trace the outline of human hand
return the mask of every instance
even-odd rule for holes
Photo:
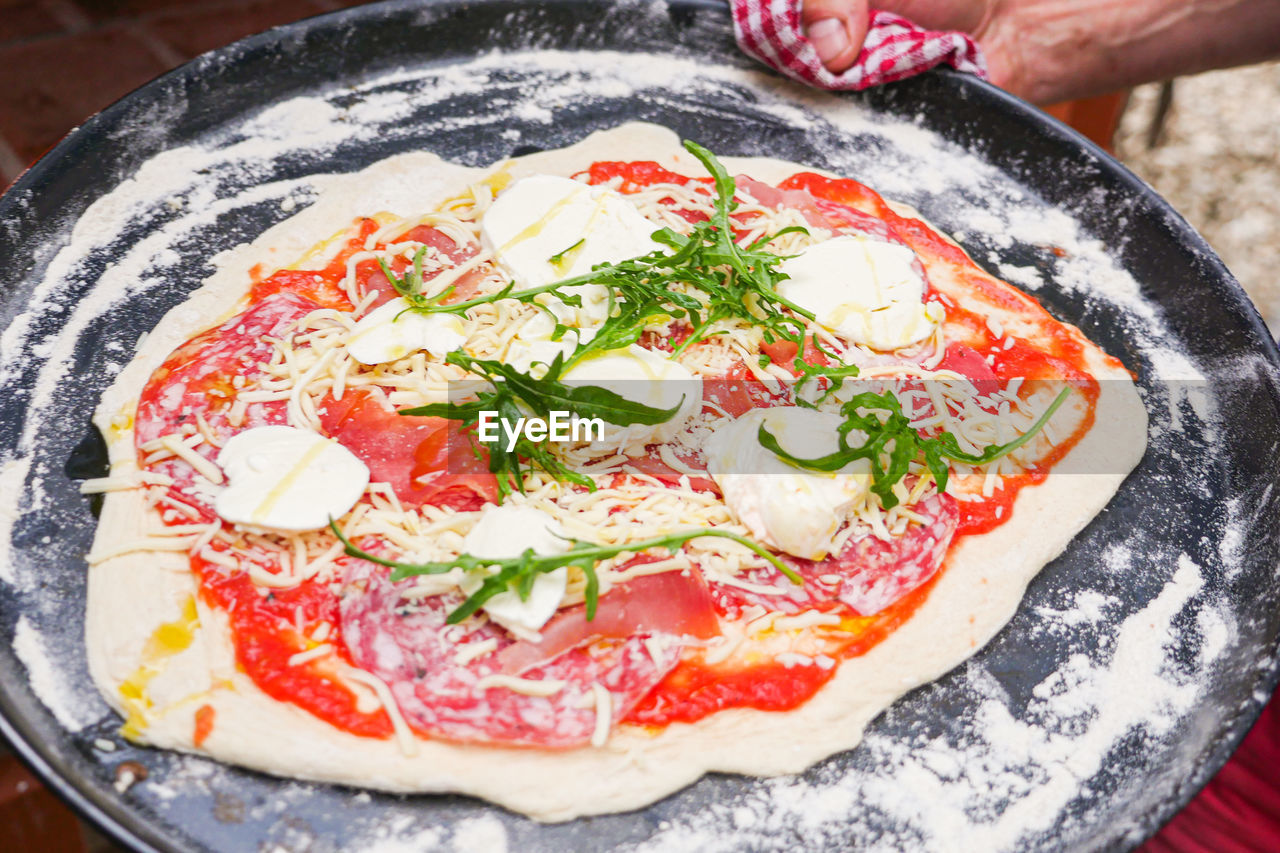
[[[973,36],[983,50],[992,82],[1019,95],[1027,96],[1026,81],[1015,71],[1014,52],[1006,47],[1012,46],[1013,16],[1005,0],[876,0],[875,8],[901,15],[928,29],[961,31]],[[867,33],[870,13],[868,0],[802,0],[801,19],[804,33],[814,46],[823,65],[835,74],[845,71],[855,62]]]
[[[833,73],[842,73],[855,62],[867,33],[870,2],[878,9],[898,14],[927,29],[960,31],[972,36],[984,52],[991,82],[1031,102],[1045,104],[1102,94],[1142,83],[1280,57],[1280,3],[1275,0],[869,0],[802,0],[800,23],[823,63]]]

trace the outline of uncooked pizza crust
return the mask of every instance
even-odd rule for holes
[[[1042,484],[1020,491],[1011,520],[986,535],[965,537],[953,547],[934,590],[909,620],[866,654],[843,661],[833,679],[806,703],[787,713],[731,708],[692,724],[676,723],[657,733],[623,725],[603,745],[562,751],[461,745],[418,739],[416,755],[404,755],[396,742],[349,735],[289,704],[273,700],[237,669],[224,615],[197,602],[200,620],[190,647],[166,659],[147,686],[156,719],[141,732],[150,745],[196,753],[278,775],[395,791],[467,793],[548,822],[645,806],[714,770],[762,776],[799,772],[817,761],[858,744],[868,723],[899,696],[946,673],[983,647],[1013,615],[1028,583],[1107,504],[1145,449],[1147,416],[1129,374],[1081,336],[1090,370],[1101,382],[1094,426],[1056,469],[1107,473],[1052,473]],[[240,311],[252,266],[275,269],[294,263],[320,238],[345,229],[355,217],[384,209],[403,215],[438,204],[489,171],[446,163],[430,153],[395,156],[352,175],[318,178],[316,204],[215,260],[218,270],[189,300],[167,313],[102,399],[95,421],[107,439],[114,476],[137,472],[131,417],[146,380],[176,346]],[[97,555],[117,554],[90,566],[86,639],[92,676],[111,704],[124,714],[119,688],[143,663],[144,648],[159,625],[178,620],[197,588],[185,551],[128,550],[160,522],[137,490],[108,493],[93,547]],[[673,171],[697,175],[702,171],[672,132],[654,125],[627,124],[570,147],[521,157],[508,166],[514,177],[535,173],[571,175],[596,160],[656,160]],[[806,167],[766,158],[721,158],[729,171],[774,183]],[[195,711],[204,704],[214,707],[217,724],[199,749],[193,745]]]

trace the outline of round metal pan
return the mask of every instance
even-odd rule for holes
[[[1135,845],[1185,804],[1233,752],[1275,684],[1280,592],[1280,477],[1273,462],[1280,439],[1280,359],[1254,308],[1204,242],[1146,186],[1078,134],[973,78],[940,71],[863,94],[817,99],[769,75],[744,71],[722,5],[700,0],[612,4],[593,0],[441,1],[365,6],[289,25],[204,56],[133,93],[76,129],[0,198],[0,316],[19,322],[0,347],[0,450],[5,455],[4,516],[11,523],[0,579],[0,731],[61,796],[119,841],[141,850],[348,850],[385,844],[396,849],[504,844],[520,850],[931,846],[962,849],[1123,849]],[[398,797],[282,780],[197,759],[130,747],[88,678],[82,636],[87,551],[94,529],[93,503],[79,496],[74,479],[101,473],[101,446],[87,422],[91,408],[139,336],[208,274],[210,256],[254,236],[308,200],[307,174],[352,171],[393,153],[424,148],[471,165],[565,143],[632,117],[660,122],[725,154],[778,156],[859,176],[864,167],[915,169],[913,179],[880,189],[915,205],[994,271],[1020,269],[1044,280],[1035,296],[1133,369],[1154,421],[1148,454],[1109,506],[1032,584],[1017,616],[972,662],[903,698],[872,724],[866,745],[783,782],[714,774],[645,810],[545,826],[461,796]],[[1041,732],[1045,684],[1083,659],[1110,667],[1118,636],[1171,600],[1168,635],[1150,640],[1161,684],[1186,688],[1149,694],[1149,679],[1118,693],[1133,712],[1084,771],[1029,758],[1018,785],[1003,779],[961,810],[970,824],[942,834],[859,779],[893,782],[896,765],[926,751],[956,764],[930,770],[937,791],[978,790],[980,713],[1002,706],[1018,732]],[[37,289],[88,206],[129,179],[158,153],[209,152],[208,166],[192,169],[208,192],[129,220],[113,239],[57,273],[60,301]],[[1133,299],[1061,285],[1062,248],[993,234],[972,213],[994,196],[1068,213],[1138,286]],[[70,331],[67,318],[101,273],[182,211],[206,205],[208,223],[156,255],[134,297]],[[931,170],[876,134],[876,118],[908,121],[953,143],[944,155],[981,173],[967,190],[929,180]],[[70,377],[30,416],[50,343],[74,335]],[[1024,800],[1071,774],[1049,813],[1011,818]],[[665,60],[713,80],[696,88],[675,85],[669,68],[648,87],[642,78]],[[803,117],[831,102],[868,117],[862,128]],[[316,143],[305,112],[280,107],[303,95],[324,108],[315,135],[348,130]],[[122,761],[141,762],[150,778],[121,793],[112,786]],[[242,168],[225,168],[245,141],[290,137],[302,141],[244,155]],[[1113,716],[1105,703],[1066,726],[1065,737]],[[577,73],[535,60],[547,49],[583,60]],[[1085,593],[1104,601],[1090,617],[1060,618]],[[430,81],[470,74],[485,85],[442,92]],[[592,86],[607,65],[630,75],[628,86]],[[898,799],[928,796],[904,770]],[[1168,381],[1171,361],[1181,365],[1180,384]]]

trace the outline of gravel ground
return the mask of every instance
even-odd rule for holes
[[[1253,299],[1274,334],[1280,334],[1280,174],[1280,61],[1255,66],[1182,78],[1175,81],[1172,105],[1158,143],[1149,149],[1147,136],[1161,87],[1154,85],[1135,88],[1115,143],[1120,159],[1168,200],[1208,240]]]

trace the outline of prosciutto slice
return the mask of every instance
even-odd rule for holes
[[[463,510],[473,510],[497,499],[497,480],[487,469],[487,456],[481,449],[479,457],[474,452],[471,436],[459,430],[459,422],[437,417],[402,416],[377,396],[364,391],[346,392],[341,400],[327,399],[318,412],[324,431],[357,456],[370,468],[371,481],[388,483],[404,506],[415,507],[428,503]]]

